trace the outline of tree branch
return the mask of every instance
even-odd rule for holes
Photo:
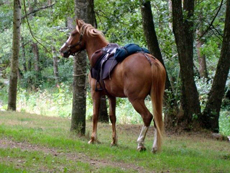
[[[26,14],[20,19],[23,20],[28,16],[37,12],[41,10],[53,7],[55,4],[54,2],[53,4],[46,6],[41,7]]]
[[[223,4],[223,0],[221,0],[221,3],[216,13],[211,22],[204,32],[202,34],[197,40],[199,40],[206,34],[207,34],[210,29],[212,29],[213,25],[214,22]]]
[[[28,18],[28,14],[26,10],[25,0],[23,0],[23,3],[25,15],[26,21],[31,35],[34,40],[43,47],[46,51],[46,52],[50,52],[48,53],[52,52],[45,47],[47,46],[45,46],[40,42],[38,40],[34,35],[31,28]]]

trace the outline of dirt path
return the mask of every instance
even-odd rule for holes
[[[88,156],[83,153],[73,152],[72,151],[62,152],[55,148],[50,148],[33,144],[32,144],[25,142],[18,142],[5,138],[1,139],[0,140],[0,148],[18,148],[22,150],[23,151],[37,151],[52,155],[56,157],[64,157],[68,159],[66,160],[78,161],[86,163],[88,163],[96,169],[98,169],[107,166],[116,168],[120,168],[124,170],[128,170],[130,171],[143,173],[144,172],[150,172],[145,170],[145,169],[134,164],[119,162],[109,161],[111,160],[105,159],[100,159],[92,158]]]

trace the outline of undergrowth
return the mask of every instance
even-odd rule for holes
[[[39,88],[35,91],[31,91],[21,88],[18,89],[17,98],[17,110],[21,112],[25,112],[34,113],[42,115],[62,117],[66,117],[71,118],[72,102],[72,89],[71,91],[72,86],[62,83],[57,86],[47,89],[39,89]],[[117,106],[116,108],[117,122],[121,124],[142,124],[143,122],[141,117],[134,109],[129,101],[125,98],[117,98]],[[220,124],[220,132],[226,136],[230,136],[230,113],[229,109],[223,109],[220,113],[219,126]],[[6,87],[2,87],[0,91],[0,110],[7,110],[7,91]],[[89,91],[87,94],[86,106],[87,104],[86,111],[86,119],[88,120],[92,118],[93,111],[92,106],[92,100]],[[204,86],[198,88],[200,91],[200,97],[202,105],[208,98],[204,95],[208,95],[204,91]],[[152,112],[152,108],[150,98],[147,98],[145,102],[150,111]]]

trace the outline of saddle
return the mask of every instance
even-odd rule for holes
[[[138,45],[134,44],[128,44],[123,47],[121,47],[117,44],[113,43],[110,43],[105,47],[96,51],[92,56],[90,59],[91,70],[90,70],[92,78],[96,79],[96,87],[99,83],[100,88],[95,87],[97,92],[103,90],[102,84],[104,79],[108,79],[116,65],[121,62],[128,56],[134,53],[138,52],[149,53],[147,49],[139,47]]]
[[[95,79],[103,79],[103,80],[107,78],[114,67],[117,63],[116,59],[115,61],[113,54],[114,55],[116,51],[116,48],[120,47],[118,45],[114,43],[110,43],[105,47],[101,49],[100,49],[95,52],[94,53],[90,59],[91,71],[91,77]]]

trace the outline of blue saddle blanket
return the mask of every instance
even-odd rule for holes
[[[119,47],[117,48],[115,53],[114,55],[114,59],[115,59],[119,62],[123,61],[126,57],[137,52],[141,52],[150,53],[146,48],[141,48],[139,45],[135,44],[128,44],[122,47]]]

